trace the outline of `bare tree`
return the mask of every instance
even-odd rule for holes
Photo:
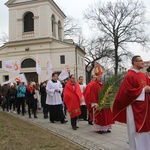
[[[87,52],[85,59],[86,65],[86,69],[85,67],[87,78],[87,82],[91,81],[90,80],[91,73],[94,67],[95,67],[95,63],[100,60],[103,62],[105,61],[106,63],[109,59],[109,58],[113,57],[114,50],[112,49],[111,48],[111,42],[109,42],[107,34],[105,37],[101,38],[101,37],[94,39],[90,40],[87,46],[86,47],[86,54]]]
[[[95,5],[91,6],[85,11],[84,16],[87,19],[94,29],[98,29],[97,30],[96,32],[100,31],[98,35],[106,36],[108,37],[108,41],[112,43],[111,47],[114,51],[112,58],[114,62],[115,74],[116,76],[118,72],[119,63],[126,57],[131,57],[132,55],[127,49],[127,43],[133,42],[141,44],[142,44],[144,47],[149,40],[148,37],[145,33],[145,26],[148,23],[145,18],[145,8],[142,2],[136,1],[120,1],[120,0],[114,3],[110,2],[109,2],[105,4],[100,3],[100,2]]]
[[[77,36],[77,34],[78,36],[81,29],[81,27],[79,25],[79,21],[71,17],[67,17],[66,19],[65,17],[64,24],[64,36],[68,38],[68,37],[71,38],[69,37],[73,38]]]
[[[69,38],[73,39],[74,42],[80,47],[84,47],[86,44],[86,40],[84,36],[83,37],[82,29],[80,25],[80,21],[75,19],[71,17],[69,17],[65,19],[64,24],[64,34],[65,38]]]

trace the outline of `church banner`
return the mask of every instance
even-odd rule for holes
[[[19,73],[20,71],[20,60],[9,60],[4,62],[3,69],[9,72],[15,72]]]
[[[16,77],[9,80],[5,82],[2,82],[0,83],[1,85],[2,86],[9,83],[23,82],[24,82],[26,86],[27,84],[27,80],[24,74],[21,74]]]
[[[65,67],[60,74],[58,78],[61,80],[63,80],[69,77],[69,69],[67,65]]]
[[[47,79],[51,78],[52,74],[52,64],[50,58],[51,57],[48,57],[47,64],[46,72],[47,78]]]
[[[41,75],[42,72],[41,67],[40,61],[37,53],[36,56],[36,71],[38,75]]]

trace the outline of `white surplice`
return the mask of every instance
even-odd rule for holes
[[[86,105],[85,100],[83,94],[84,91],[86,87],[86,84],[85,83],[81,84],[83,85],[79,84],[82,94],[82,101],[80,105]]]
[[[62,85],[60,82],[60,81],[57,80],[57,82],[52,82],[51,80],[49,81],[48,82],[46,88],[47,95],[46,100],[46,104],[51,105],[57,105],[62,104],[62,99],[61,95],[63,90]],[[61,92],[57,92],[54,90],[59,89],[60,91]]]

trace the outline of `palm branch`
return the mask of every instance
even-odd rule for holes
[[[99,92],[98,99],[99,108],[100,110],[110,107],[114,101],[115,97],[117,92],[124,77],[124,74],[120,74],[116,76],[115,75],[111,77],[108,78],[104,84],[102,90]]]

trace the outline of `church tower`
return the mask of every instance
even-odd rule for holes
[[[9,41],[17,41],[33,39],[46,38],[48,37],[60,40],[64,40],[64,21],[65,15],[56,4],[53,0],[9,0],[6,4],[6,5],[9,9]]]
[[[64,23],[65,15],[53,0],[10,0],[4,4],[9,8],[9,41],[3,45],[0,49],[0,64],[2,64],[0,67],[0,81],[5,81],[16,77],[20,72],[25,74],[27,81],[31,81],[40,82],[50,78],[47,75],[48,61],[50,58],[52,65],[52,72],[56,72],[60,73],[65,66],[69,66],[70,72],[76,74],[76,78],[81,75],[85,76],[85,68],[84,61],[85,51],[72,41],[64,40]],[[10,60],[20,61],[20,71],[18,74],[17,72],[13,73],[9,72],[2,68],[6,68],[6,62]],[[41,74],[38,73],[36,69],[37,56],[38,54],[38,64],[40,61],[41,70]]]

